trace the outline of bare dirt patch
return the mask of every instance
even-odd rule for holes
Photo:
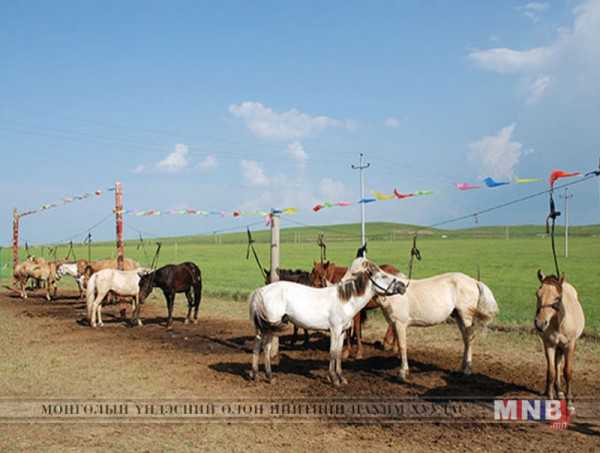
[[[0,296],[0,323],[3,339],[0,351],[0,396],[15,398],[229,398],[369,397],[519,397],[538,398],[544,382],[544,359],[538,339],[525,333],[488,332],[477,341],[474,356],[474,375],[466,377],[457,372],[461,360],[462,343],[456,327],[451,325],[409,331],[410,383],[400,383],[397,378],[398,359],[391,353],[377,349],[372,341],[382,336],[385,327],[375,319],[365,332],[369,341],[364,359],[344,361],[344,369],[350,384],[336,390],[327,382],[328,338],[315,335],[309,348],[283,345],[274,384],[247,381],[253,332],[245,316],[246,304],[210,299],[204,300],[198,325],[183,325],[184,303],[179,298],[176,304],[176,321],[173,331],[165,330],[166,312],[162,298],[154,297],[142,310],[145,327],[133,329],[120,319],[117,306],[107,307],[104,328],[91,329],[81,321],[86,307],[71,294],[50,304],[35,296],[23,302],[5,293]],[[327,448],[360,448],[420,451],[443,449],[449,451],[538,450],[546,448],[554,451],[561,442],[573,449],[591,451],[600,448],[600,426],[574,423],[566,432],[555,431],[544,425],[446,425],[442,424],[352,425],[328,423],[196,424],[164,424],[110,424],[0,425],[0,447],[3,451],[44,450],[80,450],[135,449],[140,451],[205,449],[241,451],[253,448],[299,451]],[[578,347],[575,372],[575,395],[581,397],[594,397],[600,385],[598,357],[600,344],[582,341]]]

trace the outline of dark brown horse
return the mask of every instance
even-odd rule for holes
[[[331,262],[327,261],[323,263],[315,263],[310,275],[310,281],[313,287],[325,287],[329,284],[339,283],[346,273],[348,268],[337,266]],[[351,353],[351,345],[352,337],[356,342],[356,358],[363,358],[362,337],[362,324],[366,321],[367,311],[380,308],[376,300],[372,299],[368,303],[353,319],[353,336],[347,335],[348,342],[347,347],[344,353],[345,357]],[[385,264],[379,267],[384,271],[393,274],[399,273],[399,270],[390,264]]]
[[[198,318],[198,312],[201,301],[202,284],[201,271],[193,262],[185,262],[177,265],[170,264],[162,267],[141,277],[139,284],[140,290],[139,298],[141,304],[151,292],[153,288],[157,287],[162,290],[166,300],[168,312],[167,328],[171,330],[172,324],[172,316],[175,297],[176,293],[185,293],[188,303],[188,312],[185,321],[186,324],[192,321],[191,316],[192,309],[194,309],[194,317],[193,322],[196,323]]]

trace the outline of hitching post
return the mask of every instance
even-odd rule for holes
[[[279,268],[280,260],[280,218],[277,212],[271,211],[271,252],[270,281],[274,282],[279,280],[277,269]]]
[[[117,240],[116,244],[117,248],[117,267],[120,271],[124,269],[124,252],[123,229],[123,207],[122,186],[120,182],[116,180],[115,187],[115,207],[116,229],[116,234]]]

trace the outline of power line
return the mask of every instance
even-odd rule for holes
[[[432,224],[428,226],[423,226],[416,231],[419,231],[428,228],[435,228],[457,222],[480,216],[496,210],[511,206],[549,193],[550,192],[578,184],[588,180],[599,175],[591,174],[578,180],[563,184],[550,189],[538,192],[513,200],[481,210],[476,211],[472,213]]]

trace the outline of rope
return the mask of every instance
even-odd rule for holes
[[[414,262],[414,258],[417,258],[418,261],[421,261],[422,257],[420,251],[417,247],[417,234],[415,234],[413,238],[413,244],[410,253],[409,264],[409,268],[408,281],[406,286],[408,287],[412,278]]]
[[[267,275],[261,263],[257,253],[254,246],[254,242],[255,242],[253,238],[249,227],[247,229],[248,246],[247,248],[246,259],[248,260],[250,255],[250,251],[251,249],[255,259],[255,260],[264,279],[266,280],[267,276]]]
[[[550,211],[546,219],[546,234],[550,233],[552,250],[556,273],[557,279],[560,275],[560,272],[556,250],[555,239],[555,227],[556,219],[562,214],[556,210],[553,195],[553,191],[550,191],[550,197],[549,195],[550,203]],[[551,229],[549,223],[551,220]]]

